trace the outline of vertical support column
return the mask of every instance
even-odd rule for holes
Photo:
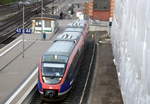
[[[41,0],[41,35],[43,38],[44,32],[43,33],[44,28],[43,30],[43,23],[44,25],[43,20],[43,0]]]
[[[22,33],[23,37],[22,35],[23,39],[23,56],[22,56],[24,59],[24,3],[23,5],[23,26]]]
[[[115,4],[115,0],[110,0],[110,17],[114,18],[113,17],[114,15]]]

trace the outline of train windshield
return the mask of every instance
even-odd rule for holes
[[[53,63],[43,63],[42,74],[44,82],[50,84],[54,84],[59,83],[61,79],[63,76],[65,69],[65,64]]]

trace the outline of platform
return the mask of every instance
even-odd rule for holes
[[[106,31],[102,31],[100,32],[96,32],[96,36],[97,50],[96,60],[96,64],[92,81],[91,90],[90,88],[90,93],[88,101],[88,104],[123,104],[122,98],[118,81],[117,73],[115,67],[114,63],[113,62],[113,57],[111,44],[110,40],[107,36],[107,32]]]
[[[58,34],[52,35],[50,39],[45,41],[44,40],[36,39],[34,35],[28,34],[29,35],[25,35],[24,42],[25,47],[24,50],[24,59],[23,56],[23,43],[22,36],[19,37],[11,43],[5,47],[1,49],[0,50],[0,104],[3,104],[17,89],[33,71],[37,65],[40,59],[44,52],[48,49],[51,44],[54,37]],[[61,26],[58,32],[58,33],[62,32],[64,27],[73,20],[59,20],[61,21],[57,21],[62,25],[59,26]]]

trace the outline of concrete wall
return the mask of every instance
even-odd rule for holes
[[[115,58],[114,61],[117,69],[119,80],[120,85],[124,102],[124,104],[150,104],[150,18],[150,0],[116,0],[115,5],[115,12],[113,22],[111,38],[112,42],[114,58]]]

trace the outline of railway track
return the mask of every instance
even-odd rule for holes
[[[22,10],[21,10],[16,14],[18,15],[15,15],[11,18],[6,21],[8,22],[4,21],[6,22],[2,24],[4,25],[0,27],[0,48],[1,48],[13,40],[18,36],[20,35],[16,34],[16,30],[17,28],[21,28],[22,24]],[[39,7],[34,8],[30,7],[26,8],[25,15],[25,19],[26,23],[25,25],[26,27],[30,25],[31,24],[30,20],[31,22],[30,18],[37,14],[39,14],[41,11],[41,7],[37,6]],[[54,2],[50,0],[47,1],[45,0],[44,5],[44,6],[48,4]]]
[[[12,28],[12,30],[8,32],[3,34],[3,35],[0,36],[0,48],[4,47],[7,43],[8,44],[19,36],[21,34],[16,34],[16,28],[20,28],[23,26],[21,25],[18,26],[14,28]],[[25,25],[25,27],[29,27],[31,23],[31,21],[27,21]]]
[[[3,23],[3,26],[0,27],[1,34],[2,32],[5,32],[7,29],[9,29],[12,25],[18,25],[21,24],[21,21],[22,21],[22,10],[19,11],[16,15],[13,16],[7,20],[5,20],[5,22]],[[31,8],[28,8],[25,10],[25,16],[27,17],[27,16],[30,17],[30,16],[28,16],[31,13],[31,10],[30,10]],[[26,17],[25,19],[27,19]],[[32,15],[31,16],[32,16]]]
[[[7,44],[12,41],[14,40],[12,39],[14,39],[18,36],[20,35],[18,34],[16,34],[16,30],[17,28],[21,28],[22,26],[23,25],[19,22],[16,21],[21,21],[21,19],[15,19],[17,20],[13,21],[17,23],[12,25],[11,24],[9,25],[7,29],[6,29],[0,33],[0,44]],[[31,23],[30,18],[29,20],[30,16],[26,15],[25,18],[26,23],[25,21],[25,27],[29,27],[29,26]],[[33,15],[34,15],[34,13],[30,14]]]
[[[94,67],[95,59],[94,61],[95,57],[94,59],[96,53],[96,49],[95,42],[92,40],[91,40],[87,42],[87,47],[84,52],[85,52],[82,61],[81,59],[81,63],[79,67],[79,71],[73,87],[67,96],[63,101],[59,102],[46,102],[43,100],[42,99],[42,95],[41,97],[39,93],[37,92],[39,91],[36,91],[31,100],[29,104],[86,104],[87,98],[88,100],[88,96],[91,80],[92,80],[92,76],[94,71]]]
[[[13,3],[15,4],[7,5],[1,5],[0,8],[0,15],[3,14],[8,13],[6,12],[11,12],[9,13],[14,12],[18,10],[18,8],[17,4]]]

